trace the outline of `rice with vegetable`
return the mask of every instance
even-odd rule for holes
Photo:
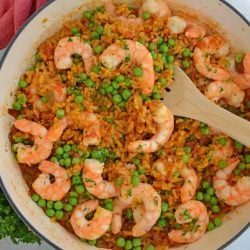
[[[169,91],[169,86],[174,83],[174,67],[179,66],[184,70],[204,95],[226,109],[250,121],[250,54],[241,52],[233,54],[230,50],[228,41],[213,30],[196,20],[180,15],[169,9],[165,1],[145,0],[139,9],[124,5],[114,5],[111,1],[95,9],[84,10],[81,20],[65,22],[62,29],[38,46],[35,56],[35,62],[20,78],[13,105],[9,112],[15,119],[9,136],[14,154],[30,191],[30,196],[51,220],[60,224],[88,244],[111,249],[161,249],[195,241],[201,238],[206,231],[211,231],[222,225],[224,215],[250,199],[250,149],[209,126],[201,122],[182,117],[174,117],[171,111],[161,102],[164,91]]]

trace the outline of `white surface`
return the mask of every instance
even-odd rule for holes
[[[48,244],[44,242],[39,246],[36,244],[31,245],[27,244],[23,244],[15,245],[12,244],[9,239],[5,239],[0,241],[0,250],[53,250],[53,248],[48,245]],[[250,229],[247,230],[247,231],[243,233],[240,237],[229,246],[224,249],[226,250],[239,250],[237,249],[244,250],[249,250],[250,248]],[[234,6],[245,16],[250,20],[250,0],[226,0]],[[0,59],[2,54],[0,50]],[[210,0],[205,0],[208,1]]]

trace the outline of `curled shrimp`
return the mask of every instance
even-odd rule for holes
[[[157,125],[157,131],[156,133],[151,139],[147,140],[139,140],[128,144],[128,151],[132,152],[136,152],[138,151],[148,153],[154,152],[156,151],[167,142],[171,135],[173,131],[174,127],[174,120],[172,112],[164,105],[160,102],[156,101],[153,101],[148,104],[150,109],[152,113],[153,120]]]
[[[68,120],[69,125],[72,125],[78,128],[84,129],[83,136],[84,137],[82,143],[86,145],[97,145],[99,144],[101,140],[100,123],[96,115],[95,114],[90,112],[85,111],[80,113],[78,112],[69,114],[67,118]]]
[[[102,176],[101,176],[103,172],[104,164],[97,160],[91,159],[87,159],[86,161],[85,159],[82,175],[83,175],[83,179],[85,186],[89,193],[90,193],[101,199],[105,199],[118,196],[120,192],[119,188],[112,182],[110,182],[103,180]]]
[[[42,172],[34,182],[32,186],[35,192],[40,195],[43,199],[55,201],[58,201],[62,199],[68,192],[70,188],[71,184],[70,185],[70,180],[65,169],[61,167],[57,164],[53,162],[47,161],[46,162],[45,160],[40,163],[39,168]],[[52,184],[50,175],[54,176],[55,180]]]
[[[221,99],[223,99],[230,105],[234,107],[240,107],[241,103],[244,101],[245,93],[244,91],[233,82],[214,81],[214,82],[209,83],[207,87],[206,88],[204,93],[207,98],[216,103]]]
[[[94,64],[93,55],[91,46],[87,43],[84,43],[80,37],[67,37],[62,39],[58,42],[56,49],[55,47],[54,58],[56,68],[61,69],[67,69],[71,67],[73,63],[72,55],[76,54],[81,55],[84,62],[86,71],[88,74],[91,70]]]
[[[232,79],[240,88],[244,90],[246,89],[250,89],[250,53],[249,53],[245,55],[243,61],[243,73],[241,74],[235,71],[236,70],[232,71],[231,75]]]
[[[193,57],[194,63],[196,68],[199,73],[206,77],[211,79],[220,81],[229,79],[230,75],[225,69],[216,66],[211,64],[210,59],[213,55],[219,58],[220,57],[226,56],[229,52],[229,43],[219,36],[217,35],[212,35],[214,36],[205,37],[202,41],[198,43],[194,50]]]
[[[226,168],[218,170],[215,175],[213,179],[213,186],[215,190],[216,195],[219,199],[223,201],[228,205],[233,206],[237,206],[242,204],[245,203],[250,200],[250,177],[248,176],[241,177],[237,182],[235,186],[233,186],[229,185],[228,181],[229,177],[233,171],[238,165],[240,161],[239,159],[235,158],[231,158],[228,163],[228,165]]]
[[[194,229],[191,231],[175,230],[171,230],[168,234],[169,239],[174,242],[181,243],[189,243],[197,240],[201,238],[204,234],[206,230],[209,220],[209,219],[206,207],[202,202],[193,200],[192,200],[180,205],[177,209],[175,213],[175,217],[178,224],[182,224],[191,222],[192,221],[196,221],[195,224]]]
[[[138,78],[138,82],[139,86],[143,93],[147,95],[151,93],[153,89],[155,77],[153,65],[153,61],[152,57],[150,53],[145,46],[138,42],[130,40],[123,40],[125,41],[115,43],[106,48],[100,57],[100,60],[104,66],[110,69],[116,68],[122,61],[127,59],[131,62],[137,64],[142,68],[143,74],[141,78]]]
[[[14,126],[21,131],[34,135],[34,146],[25,145],[21,143],[16,144],[17,152],[17,159],[19,163],[25,163],[29,165],[36,164],[48,158],[52,151],[53,146],[53,142],[57,141],[60,137],[63,132],[63,130],[67,127],[67,123],[65,119],[60,120],[54,123],[52,127],[47,131],[47,129],[41,125],[37,123],[24,119],[22,120],[15,120]]]
[[[108,229],[110,225],[112,217],[112,212],[103,208],[98,205],[98,201],[96,200],[91,200],[82,203],[79,205],[75,207],[71,216],[70,221],[72,227],[76,235],[82,238],[89,240],[94,240],[101,237]],[[88,220],[85,218],[87,214],[91,213],[91,212],[95,211],[94,217],[90,220]]]
[[[170,17],[171,15],[171,11],[166,2],[167,1],[161,0],[144,0],[142,6],[140,10],[140,12],[148,12],[158,17]]]
[[[140,208],[139,213],[141,215],[142,211],[144,211],[143,216],[138,217],[136,215],[137,220],[136,224],[132,227],[132,235],[135,237],[139,237],[147,233],[153,226],[157,221],[160,216],[161,210],[161,198],[159,195],[150,184],[142,183],[137,186],[132,188],[127,186],[125,186],[122,188],[120,196],[114,200],[113,207],[113,216],[111,225],[112,233],[116,234],[120,232],[122,225],[122,213],[125,208],[132,207],[136,207],[141,203],[143,204],[143,208]]]
[[[180,34],[185,32],[185,36],[189,38],[195,38],[204,37],[206,34],[206,29],[200,25],[190,20],[182,18],[178,16],[170,16],[168,20],[167,26],[171,34]]]
[[[196,190],[198,186],[198,177],[194,169],[193,168],[189,168],[185,166],[180,171],[181,176],[185,179],[184,184],[181,188],[181,202],[184,203],[188,202],[189,201],[194,197]]]

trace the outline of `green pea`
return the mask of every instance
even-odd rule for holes
[[[227,160],[221,160],[218,162],[218,167],[221,169],[225,169],[223,168],[227,167]]]
[[[162,70],[163,69],[159,66],[155,66],[154,69],[155,72],[160,73]]]
[[[72,27],[71,30],[72,34],[74,35],[78,33],[79,33],[79,29],[76,27]]]
[[[126,101],[130,98],[132,94],[130,90],[127,89],[123,91],[122,94],[123,99]]]
[[[166,44],[162,44],[160,47],[160,51],[163,53],[167,53],[169,49],[167,45]]]
[[[56,219],[61,220],[63,218],[64,214],[64,213],[61,209],[60,211],[56,211],[55,214]]]
[[[240,171],[237,167],[234,171],[234,175],[237,175],[235,176],[240,175]]]
[[[214,229],[215,227],[215,226],[213,222],[209,222],[207,226],[207,230],[210,231]]]
[[[52,201],[47,201],[47,208],[52,209],[54,205],[54,202]]]
[[[126,240],[125,242],[124,249],[129,250],[133,248],[133,245],[131,240]]]
[[[94,48],[94,52],[95,54],[99,54],[103,51],[103,47],[100,45],[99,45]]]
[[[34,202],[38,202],[40,198],[40,196],[36,194],[33,194],[31,197]]]
[[[91,31],[91,37],[94,41],[94,39],[99,39],[99,34],[97,32],[93,31],[92,33]]]
[[[59,108],[59,109],[56,110],[56,114],[57,118],[62,119],[64,117],[65,113],[65,111],[64,110]]]
[[[83,73],[79,73],[81,74],[78,74],[79,79],[80,77],[81,82],[82,82],[88,78],[89,77],[85,74]]]
[[[214,221],[213,221],[215,226],[218,227],[222,225],[222,219],[220,218],[215,218]]]
[[[246,154],[245,156],[244,154],[244,159],[245,163],[248,163],[246,164],[250,163],[250,154]]]
[[[210,183],[206,181],[202,182],[202,188],[205,189],[209,188],[210,187]]]
[[[74,185],[81,184],[82,184],[82,177],[80,176],[73,176],[72,178],[72,182]]]
[[[119,83],[122,82],[126,81],[125,80],[125,76],[123,75],[118,75],[115,80]]]
[[[63,209],[67,212],[71,212],[73,210],[73,206],[70,204],[64,204],[64,205]]]
[[[246,169],[246,164],[242,162],[240,162],[238,166],[239,170],[243,171],[244,170]]]
[[[41,55],[37,52],[35,55],[35,59],[37,62],[41,62],[42,60],[42,59]]]
[[[18,104],[19,103],[22,105],[26,103],[27,99],[27,98],[25,94],[19,94],[17,97]]]
[[[143,174],[146,173],[146,170],[142,168],[141,168],[137,170],[139,174]]]
[[[72,160],[72,165],[75,165],[80,163],[81,161],[81,159],[76,157],[75,156]]]
[[[60,159],[59,162],[60,165],[63,166],[65,165],[65,159]]]
[[[204,197],[202,192],[197,192],[196,195],[196,199],[200,201],[201,201],[205,198]]]
[[[163,218],[160,218],[157,223],[157,225],[161,228],[166,227],[168,224],[167,220]]]
[[[40,198],[37,203],[39,203],[37,204],[41,207],[45,207],[46,205],[46,201],[44,199]]]
[[[52,209],[47,209],[46,211],[46,215],[51,218],[51,217],[55,216],[55,211]]]
[[[218,205],[213,205],[211,208],[212,212],[215,213],[219,213],[220,211],[220,209]]]
[[[63,202],[59,201],[56,201],[54,204],[54,209],[59,210],[61,210],[63,207]]]
[[[134,249],[132,250],[141,250],[142,249],[141,246],[137,246],[132,248]]]
[[[48,98],[46,96],[42,96],[41,99],[42,103],[47,103],[48,102]]]
[[[161,211],[163,212],[167,212],[169,208],[169,207],[168,203],[164,202],[162,202],[161,207]]]
[[[167,85],[167,81],[168,82],[166,78],[164,77],[160,79],[159,82],[162,83],[160,84],[164,86]]]
[[[138,186],[140,184],[140,180],[138,176],[134,175],[133,175],[131,179],[131,184],[134,186]]]
[[[91,19],[93,15],[91,11],[87,10],[83,12],[83,15],[86,19],[90,20]]]
[[[119,94],[118,90],[114,89],[111,94],[114,96],[114,95],[118,95]]]
[[[211,198],[210,194],[205,194],[203,195],[204,201],[205,201],[209,202]]]
[[[76,185],[75,188],[76,192],[80,194],[84,193],[85,191],[85,187],[82,185]]]
[[[89,240],[87,241],[89,245],[93,246],[96,245],[97,241],[95,240]]]
[[[168,63],[170,63],[174,62],[174,56],[170,55],[167,55],[166,59]]]
[[[183,56],[185,57],[189,57],[191,54],[191,52],[189,48],[186,48],[183,52]]]
[[[100,35],[102,35],[104,31],[104,27],[103,26],[99,26],[96,28],[96,32]]]
[[[69,204],[73,206],[77,205],[78,200],[76,200],[78,199],[74,197],[70,197],[69,200]]]
[[[27,83],[25,80],[20,79],[18,83],[19,88],[26,88],[28,84]]]
[[[136,158],[133,158],[132,161],[133,164],[137,166],[141,163],[140,159]]]
[[[212,196],[213,195],[215,191],[214,188],[210,187],[208,189],[207,187],[206,193]]]
[[[218,203],[218,199],[214,196],[212,196],[210,200],[210,204],[212,205],[216,205]]]
[[[121,102],[122,100],[122,96],[118,94],[117,94],[113,96],[113,100],[115,104],[117,104]]]
[[[143,19],[146,20],[150,19],[151,15],[149,12],[145,11],[143,13]]]
[[[187,146],[186,147],[185,145],[184,150],[187,154],[191,152],[191,148]]]
[[[159,37],[157,41],[157,45],[161,45],[164,41],[164,38],[163,37]]]
[[[116,239],[116,245],[119,247],[123,248],[125,245],[125,239],[122,237],[120,237]]]
[[[84,82],[84,84],[88,87],[94,87],[95,85],[94,81],[93,81],[90,79],[86,79]]]
[[[59,155],[63,155],[64,153],[64,149],[62,147],[58,147],[56,150],[56,154]]]
[[[127,209],[126,212],[126,218],[130,220],[134,219],[133,218],[133,214],[132,209]]]
[[[14,102],[12,106],[13,109],[17,111],[20,111],[22,109],[22,105],[18,102]]]
[[[96,65],[92,67],[92,72],[97,73],[95,74],[99,74],[100,70],[99,66],[97,65]]]
[[[175,40],[171,38],[168,40],[168,47],[174,47],[176,44],[176,40]]]
[[[137,68],[134,68],[133,72],[136,77],[141,77],[143,74],[143,72],[141,68],[139,67],[135,67]]]
[[[118,187],[120,187],[122,184],[122,177],[120,176],[118,177],[117,178],[115,182]]]
[[[78,58],[74,57],[73,59],[73,63],[76,65],[78,65],[80,62],[81,61],[80,58],[76,57]]]
[[[141,242],[142,243],[140,238],[134,238],[132,241],[133,246],[136,247],[141,246]]]
[[[155,250],[155,246],[153,244],[149,244],[146,248],[146,250]]]
[[[244,58],[244,54],[242,53],[236,53],[235,56],[235,60],[237,63],[241,63],[242,62]]]
[[[227,139],[223,137],[222,137],[218,139],[218,143],[221,145],[225,146],[227,143]]]
[[[77,198],[78,197],[78,193],[77,193],[74,191],[70,191],[69,195],[70,193],[70,197],[73,197]]]
[[[118,88],[119,90],[120,85],[117,81],[112,81],[112,84],[111,82],[113,89],[117,90]]]
[[[110,211],[114,210],[113,209],[113,203],[112,202],[109,202],[105,203],[105,207],[104,205],[105,209],[106,209]]]
[[[149,42],[148,48],[150,51],[154,51],[156,48],[157,47],[156,44],[151,42],[150,44]]]
[[[157,58],[157,53],[155,51],[151,51],[151,55],[153,60],[156,60]]]
[[[189,161],[189,156],[187,154],[182,156],[182,161],[185,163]]]
[[[127,78],[124,80],[126,86],[129,87],[133,86],[132,85],[132,83],[131,79]]]
[[[210,132],[210,131],[209,127],[205,126],[206,127],[201,127],[200,129],[202,134],[204,135],[208,135]]]
[[[156,100],[160,100],[162,97],[160,93],[154,93],[153,95],[153,99]]]
[[[190,65],[189,61],[185,60],[183,60],[182,63],[182,67],[185,68],[189,68],[190,66]]]

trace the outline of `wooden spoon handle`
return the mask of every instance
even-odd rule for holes
[[[246,119],[241,118],[222,108],[210,101],[206,98],[202,96],[198,96],[199,100],[198,102],[196,98],[183,101],[188,101],[187,106],[189,106],[188,112],[185,110],[185,116],[201,121],[220,131],[224,133],[248,147],[250,147],[250,122],[245,120]],[[199,106],[198,104],[202,104]]]

